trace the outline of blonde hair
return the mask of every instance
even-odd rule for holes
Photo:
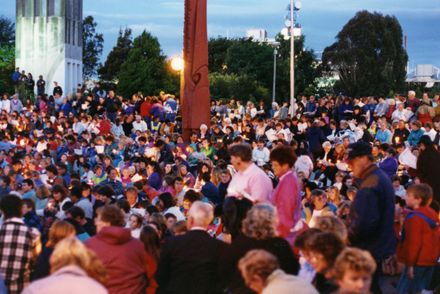
[[[42,185],[38,187],[37,186],[35,190],[36,196],[40,199],[45,199],[49,197],[50,196],[50,192],[47,186],[46,185]]]
[[[269,204],[257,204],[248,211],[246,217],[242,222],[243,227],[242,231],[246,236],[260,240],[264,240],[276,236],[277,216],[277,212],[275,207]]]
[[[317,217],[314,227],[322,231],[323,232],[328,232],[333,233],[337,236],[345,243],[347,243],[348,237],[348,232],[346,227],[342,220],[335,216],[319,216],[321,217]]]
[[[68,222],[58,220],[54,222],[49,231],[48,238],[47,247],[54,247],[58,244],[57,243],[64,239],[64,238],[72,236],[75,236],[76,232],[74,226]]]
[[[256,275],[260,277],[265,281],[275,270],[279,268],[279,263],[277,257],[270,253],[264,250],[250,250],[244,257],[239,260],[238,266],[244,278],[249,277]]]
[[[372,275],[376,269],[376,264],[371,254],[367,251],[355,248],[347,247],[340,253],[335,262],[334,267],[334,272],[336,280],[341,280],[344,276],[347,271],[350,270],[358,273],[362,272]]]
[[[69,238],[65,238],[56,245],[53,253],[50,259],[51,273],[53,273],[64,267],[71,265],[76,265],[85,271],[88,275],[88,276],[102,284],[106,283],[107,277],[107,273],[102,263],[93,252],[88,249],[76,238],[71,237]]]

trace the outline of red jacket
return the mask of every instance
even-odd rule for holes
[[[152,104],[150,102],[146,101],[145,101],[141,104],[140,109],[140,115],[144,118],[148,116],[150,116],[151,108],[152,108]]]
[[[153,256],[146,252],[145,253],[145,258],[147,263],[146,265],[146,269],[148,281],[148,286],[146,290],[146,294],[155,294],[158,287],[158,285],[155,279],[155,275],[157,270],[157,263]]]
[[[403,226],[404,234],[404,239],[399,242],[397,250],[398,259],[406,265],[409,266],[433,266],[437,264],[437,261],[440,255],[440,233],[438,225],[434,228],[430,227],[427,221],[415,214],[406,219]],[[415,210],[415,211],[424,215],[431,219],[436,223],[438,223],[438,215],[431,207],[421,207]]]
[[[99,123],[98,128],[100,132],[99,134],[102,135],[106,135],[110,133],[112,125],[111,125],[110,121],[106,120],[103,120]]]
[[[94,252],[102,262],[108,273],[108,278],[106,286],[110,294],[121,294],[144,293],[147,285],[146,276],[146,265],[144,247],[139,240],[132,238],[130,230],[122,227],[115,227],[105,227],[93,237],[86,241],[86,246]]]

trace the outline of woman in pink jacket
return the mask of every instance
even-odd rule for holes
[[[301,217],[301,200],[299,183],[292,169],[293,166],[296,160],[296,156],[292,148],[285,146],[281,146],[271,150],[270,159],[274,173],[279,180],[279,182],[270,199],[272,204],[277,208],[279,219],[278,230],[279,236],[288,240],[292,246],[295,238],[295,232],[294,228]]]

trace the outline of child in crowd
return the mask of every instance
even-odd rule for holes
[[[404,199],[405,199],[406,195],[406,191],[403,185],[401,185],[401,181],[400,177],[396,175],[392,177],[392,184],[394,189],[395,195],[400,197]]]
[[[404,267],[398,286],[399,293],[418,293],[429,288],[429,284],[431,280],[440,255],[440,239],[438,222],[439,220],[438,213],[429,207],[433,193],[431,187],[425,184],[414,184],[407,189],[407,194],[406,201],[408,208],[413,210],[407,214],[404,222],[400,240],[397,250],[399,261],[403,263]]]
[[[304,208],[305,217],[307,224],[311,227],[315,227],[317,217],[329,215],[333,215],[336,211],[336,207],[330,203],[328,201],[327,195],[324,190],[316,189],[312,191],[311,200],[312,204]]]
[[[369,252],[355,248],[346,248],[340,253],[335,262],[334,271],[334,275],[339,288],[335,294],[369,294],[372,281],[372,276],[376,268],[376,263]]]

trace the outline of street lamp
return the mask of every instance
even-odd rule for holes
[[[173,57],[171,60],[171,66],[173,70],[180,72],[184,69],[184,61],[182,57],[178,56],[177,57]]]
[[[294,90],[295,92],[294,83],[295,76],[294,69],[294,41],[295,33],[294,35],[295,25],[295,20],[294,16],[295,11],[299,11],[301,8],[301,3],[300,1],[290,0],[290,3],[289,8],[290,14],[287,21],[286,20],[286,25],[289,29],[290,33],[290,41],[291,45],[290,56],[290,102],[291,116],[293,116],[294,109],[293,106],[295,102],[295,95]]]
[[[280,43],[278,42],[274,42],[271,44],[274,48],[274,60],[273,77],[273,83],[272,98],[272,102],[275,102],[276,92],[276,78],[277,64],[277,60],[278,48],[280,45]]]

